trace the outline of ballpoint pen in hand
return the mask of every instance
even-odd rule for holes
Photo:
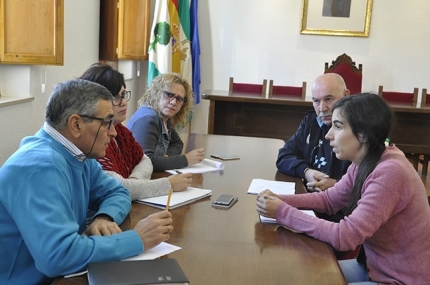
[[[182,174],[182,172],[176,169],[173,170],[178,174]]]

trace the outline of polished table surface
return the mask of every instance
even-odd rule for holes
[[[181,250],[171,253],[167,257],[177,259],[192,284],[331,284],[346,284],[330,245],[301,234],[297,234],[272,224],[261,224],[256,210],[256,196],[246,193],[253,178],[296,182],[296,193],[303,193],[304,189],[300,180],[277,172],[275,162],[279,148],[284,144],[283,140],[245,137],[195,134],[181,134],[187,151],[204,146],[208,159],[211,153],[217,154],[224,153],[238,155],[241,159],[232,161],[225,161],[225,169],[221,171],[193,175],[193,186],[212,190],[212,196],[184,206],[171,210],[174,222],[174,231],[167,242],[181,247]],[[133,208],[125,224],[133,226],[138,220],[158,211],[158,209],[133,202]],[[229,209],[218,209],[211,207],[211,203],[218,195],[224,193],[239,196],[238,202]],[[59,279],[54,284],[86,284],[86,277]],[[164,176],[166,173],[156,173],[155,176]]]

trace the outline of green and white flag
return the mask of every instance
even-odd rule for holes
[[[172,68],[172,56],[171,33],[170,19],[168,7],[168,0],[156,0],[153,23],[152,25],[150,41],[148,53],[149,60],[148,75],[148,86],[150,85],[154,77],[164,73],[171,72]]]

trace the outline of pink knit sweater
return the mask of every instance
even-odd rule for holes
[[[352,163],[347,172],[335,186],[323,192],[299,195],[281,195],[281,199],[286,202],[279,205],[276,211],[277,222],[330,244],[335,248],[342,251],[355,249],[358,245],[363,244],[366,253],[369,275],[372,281],[387,284],[430,284],[430,210],[424,185],[417,173],[401,151],[393,145],[386,149],[379,163],[364,183],[362,191],[362,197],[353,213],[336,223],[312,217],[296,209],[310,209],[331,214],[335,213],[348,204],[348,200],[358,168]]]

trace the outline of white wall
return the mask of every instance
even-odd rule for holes
[[[314,78],[323,72],[325,62],[330,62],[343,53],[350,55],[355,62],[363,64],[363,91],[377,91],[378,85],[384,85],[385,90],[412,91],[414,87],[430,88],[429,72],[426,67],[430,66],[430,57],[428,53],[430,42],[430,27],[427,23],[430,1],[410,0],[374,0],[369,38],[310,35],[300,35],[302,1],[268,0],[199,0],[199,27],[201,47],[201,91],[208,89],[227,90],[230,75],[243,82],[260,82],[264,79],[274,79],[276,84],[301,85],[302,80],[308,82],[307,98],[310,98],[310,87]],[[46,66],[47,85],[45,94],[40,93],[41,66],[22,66],[0,65],[0,83],[3,91],[13,95],[30,94],[36,98],[33,102],[0,108],[0,165],[16,150],[22,137],[34,134],[40,127],[44,120],[45,103],[55,83],[79,76],[88,66],[98,60],[99,0],[65,0],[65,57],[64,66],[58,67]],[[140,62],[140,78],[136,74],[138,62],[131,62],[120,72],[131,73],[131,78],[126,81],[127,88],[132,90],[133,97],[129,104],[128,117],[135,109],[137,100],[144,91],[146,86],[147,62]],[[200,104],[195,106],[192,127],[193,132],[206,133],[207,129],[208,101],[202,99]]]
[[[46,103],[50,93],[56,83],[78,77],[92,64],[98,61],[99,29],[99,0],[65,0],[64,17],[64,66],[39,66],[17,65],[0,65],[0,84],[3,95],[26,96],[30,95],[35,97],[34,101],[12,106],[0,107],[0,166],[17,149],[22,138],[33,134],[39,130],[44,121]],[[132,75],[126,82],[128,90],[132,90],[133,96],[139,96],[139,80],[144,76],[146,82],[147,72],[147,65],[145,61],[141,63],[142,72],[140,77],[136,76],[137,61],[130,64],[125,64],[122,72]],[[46,92],[41,94],[41,80],[44,76],[46,69]],[[130,102],[129,115],[136,109],[134,102]]]
[[[430,2],[417,0],[406,1],[400,0],[374,0],[369,37],[350,37],[307,35],[300,35],[302,1],[273,0],[269,1],[249,0],[199,0],[199,23],[201,47],[202,90],[207,89],[227,90],[229,77],[233,76],[237,81],[261,83],[263,79],[272,79],[278,84],[293,85],[300,86],[302,81],[308,81],[307,98],[311,98],[310,91],[313,80],[324,71],[324,62],[330,62],[343,53],[350,55],[355,62],[363,64],[363,91],[377,91],[379,85],[383,85],[385,90],[412,92],[414,87],[430,88],[430,74],[428,70],[430,63],[430,27],[428,23],[430,8]],[[202,103],[196,106],[192,126],[192,132],[207,132],[207,123],[208,101],[202,99]]]

